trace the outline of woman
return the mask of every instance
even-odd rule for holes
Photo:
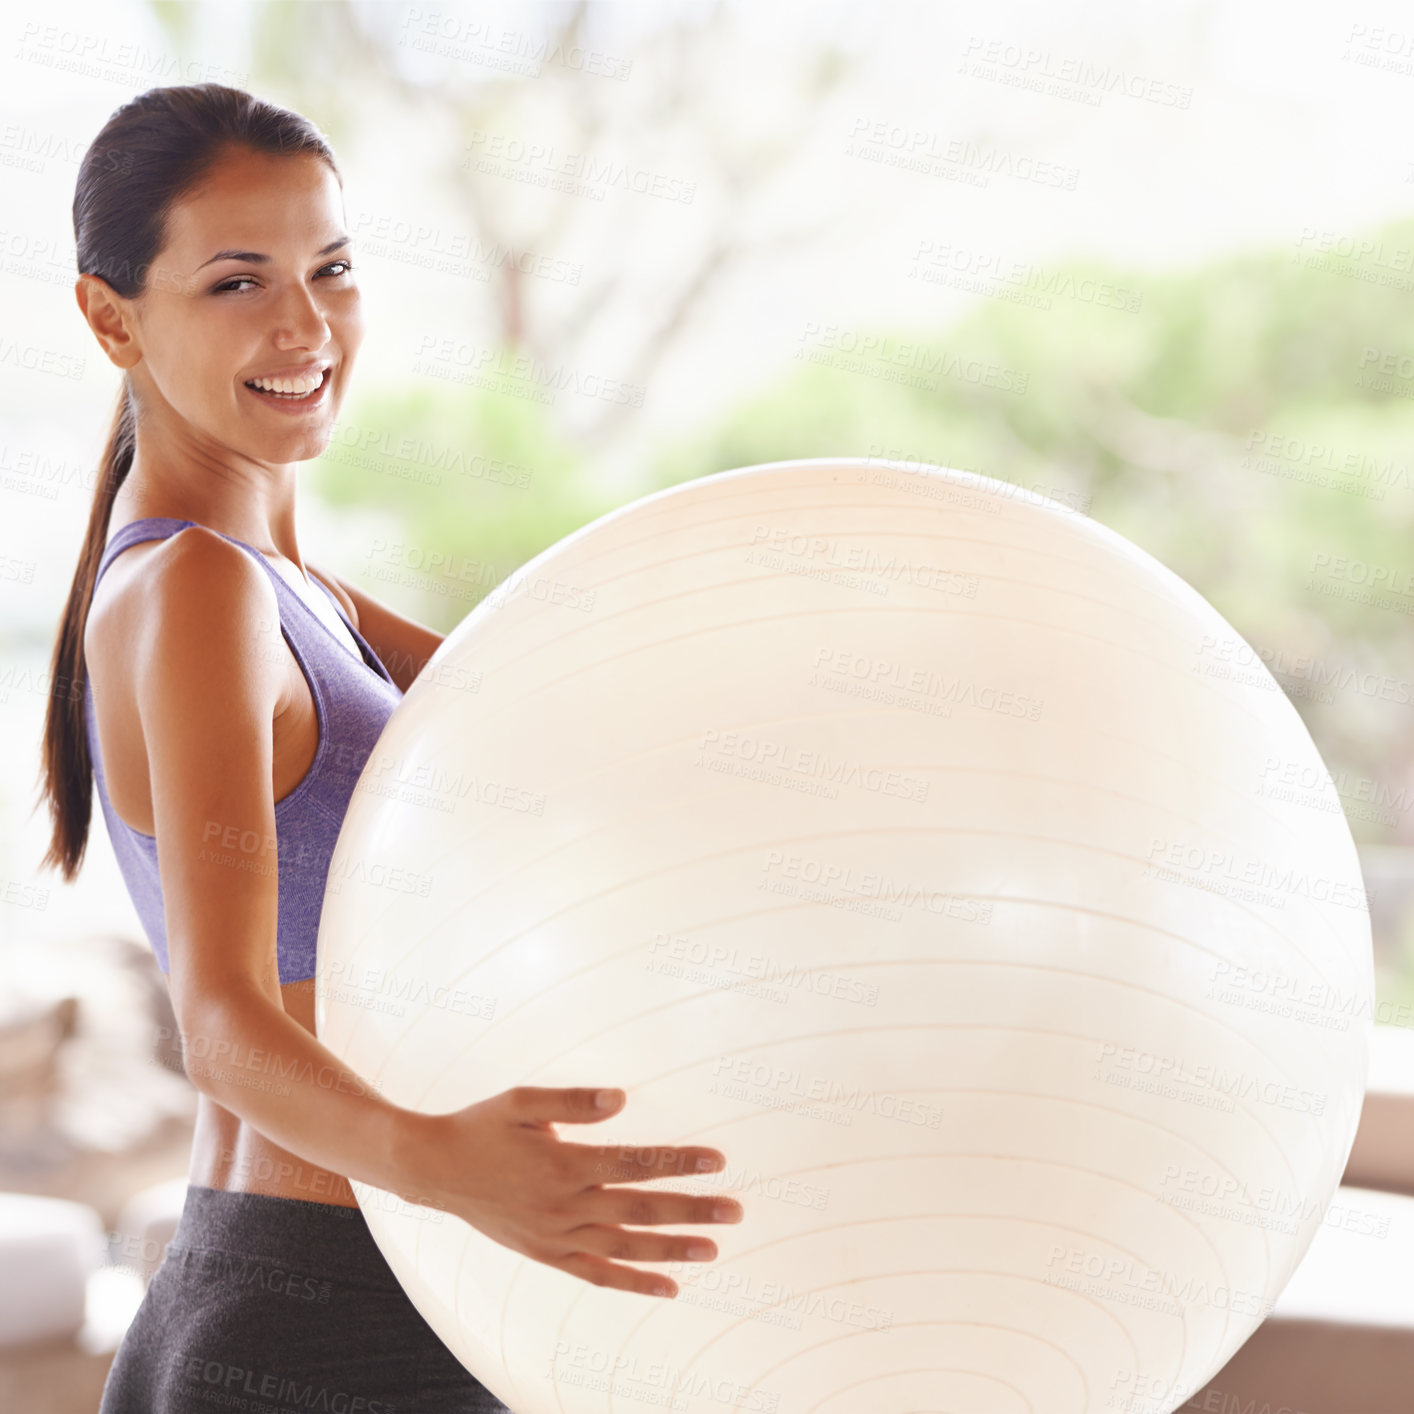
[[[236,89],[210,84],[152,89],[117,109],[82,160],[74,203],[78,303],[101,348],[125,376],[82,551],[54,651],[48,708],[42,781],[55,824],[46,863],[72,879],[84,855],[94,781],[116,855],[171,992],[189,1074],[200,1093],[186,1201],[174,1239],[112,1364],[102,1414],[161,1414],[239,1397],[274,1407],[363,1408],[369,1413],[506,1408],[453,1358],[401,1291],[353,1199],[351,1178],[459,1217],[513,1250],[596,1284],[672,1297],[672,1282],[625,1263],[712,1259],[715,1245],[688,1236],[624,1228],[740,1220],[741,1206],[704,1196],[610,1185],[723,1167],[721,1151],[700,1147],[647,1149],[562,1142],[551,1126],[608,1118],[625,1099],[621,1091],[518,1087],[453,1113],[427,1116],[386,1102],[314,1037],[314,945],[330,856],[349,797],[382,725],[441,637],[301,559],[295,525],[296,466],[325,449],[364,333],[337,168],[326,142],[307,120]]]

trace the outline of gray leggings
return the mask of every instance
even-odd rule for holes
[[[363,1414],[512,1414],[447,1349],[405,1295],[379,1250],[359,1209],[296,1199],[189,1186],[176,1233],[117,1352],[107,1379],[98,1414],[214,1414],[224,1410],[251,1414],[306,1414],[310,1409],[359,1411]]]

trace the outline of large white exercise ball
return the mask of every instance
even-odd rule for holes
[[[557,1127],[566,1142],[719,1147],[727,1171],[653,1186],[739,1196],[744,1222],[657,1229],[712,1237],[716,1261],[660,1265],[682,1288],[672,1301],[595,1285],[515,1253],[454,1217],[356,1185],[379,1248],[434,1331],[516,1414],[752,1410],[773,1414],[1058,1414],[1175,1408],[1209,1380],[1260,1323],[1307,1249],[1346,1164],[1362,1101],[1373,996],[1370,925],[1356,851],[1331,780],[1299,715],[1240,635],[1194,590],[1144,551],[1082,513],[1005,483],[944,468],[842,457],[780,462],[708,476],[648,496],[597,520],[524,565],[450,633],[395,711],[362,774],[333,858],[318,942],[317,1032],[337,1055],[399,1105],[448,1112],[517,1085],[624,1087],[628,1103],[609,1122]]]

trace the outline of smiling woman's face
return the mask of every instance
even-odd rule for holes
[[[329,165],[313,155],[274,156],[237,149],[222,157],[168,215],[165,243],[133,308],[142,356],[132,370],[145,414],[178,443],[219,459],[223,449],[263,463],[284,464],[316,457],[326,448],[364,330],[359,292],[350,264],[341,188]]]

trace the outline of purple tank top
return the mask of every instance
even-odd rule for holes
[[[319,728],[318,750],[306,774],[275,806],[278,895],[277,957],[280,984],[312,978],[315,974],[316,942],[330,861],[353,790],[387,720],[403,694],[368,643],[348,619],[334,595],[321,585],[364,654],[361,663],[256,548],[223,535],[250,553],[267,571],[276,591],[282,632],[310,687]],[[85,722],[88,745],[106,825],[118,864],[163,974],[170,970],[155,837],[132,828],[117,815],[109,800],[101,760],[90,684],[85,680]],[[124,525],[108,540],[94,585],[114,558],[132,544],[166,538],[196,521],[151,516]],[[227,847],[216,836],[207,847],[231,855],[235,867],[270,868],[269,851],[244,852]]]

